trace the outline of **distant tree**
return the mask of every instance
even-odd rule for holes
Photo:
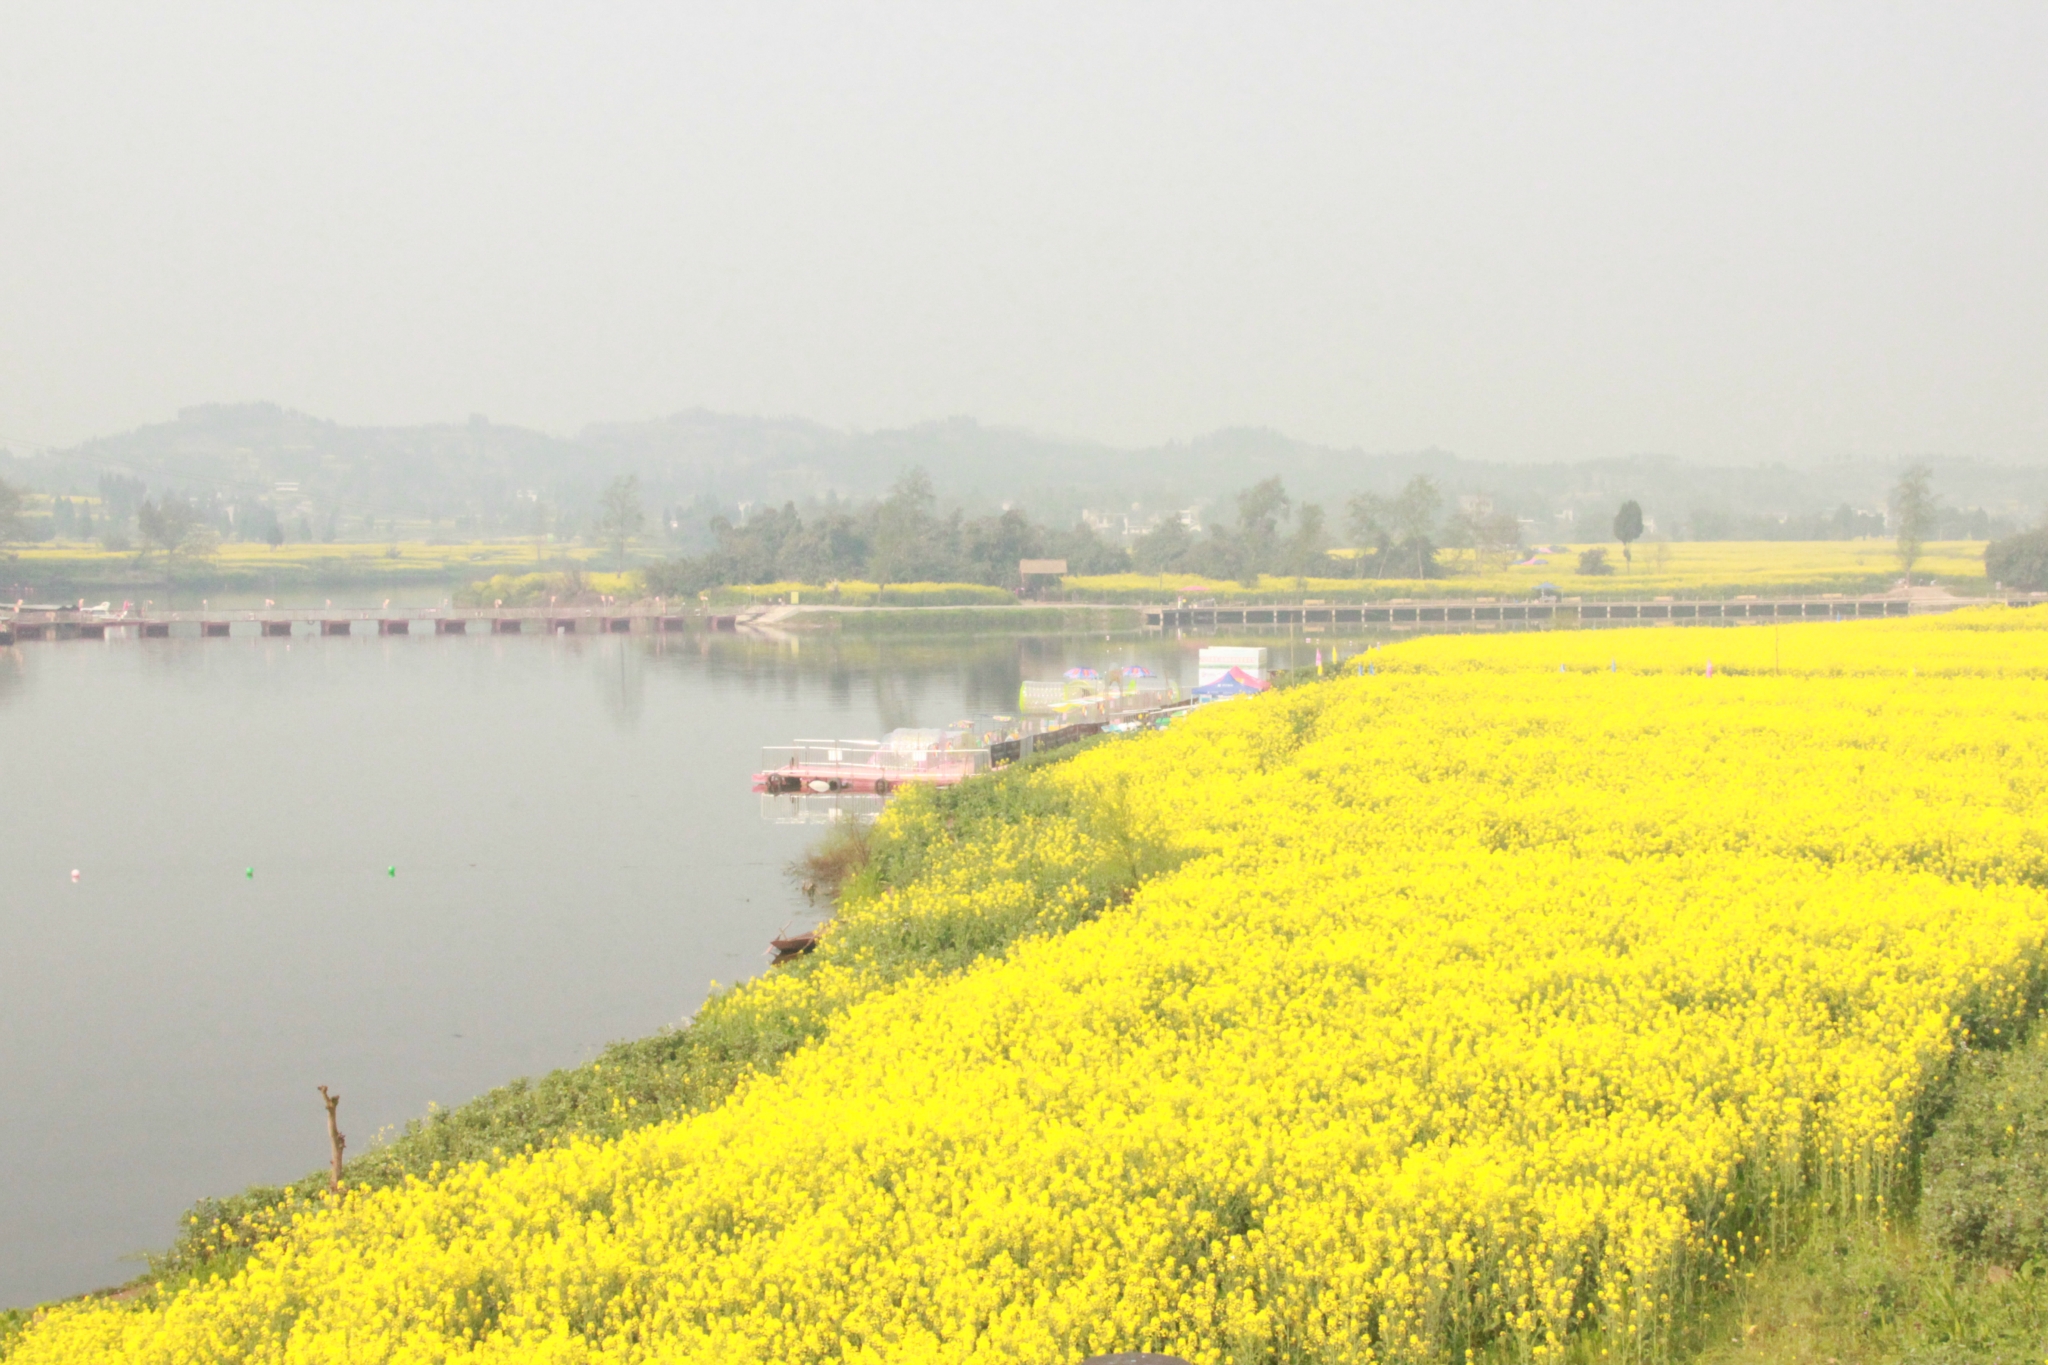
[[[1490,570],[1500,568],[1517,557],[1521,546],[1521,524],[1512,513],[1496,508],[1489,498],[1472,499],[1452,520],[1448,531],[1455,542],[1470,546],[1481,568]]]
[[[1593,547],[1579,553],[1576,571],[1578,575],[1593,576],[1612,575],[1615,568],[1607,561],[1607,550],[1603,547]]]
[[[1179,514],[1169,512],[1153,527],[1138,538],[1132,550],[1135,569],[1145,573],[1159,573],[1184,570],[1195,542],[1195,537]]]
[[[266,504],[257,504],[248,508],[239,523],[247,539],[268,544],[273,550],[281,545],[285,538],[283,527],[274,508]]]
[[[531,537],[535,564],[540,565],[544,559],[544,547],[551,528],[551,510],[547,503],[536,494],[530,510],[527,530]]]
[[[153,549],[162,553],[167,571],[174,570],[180,560],[206,557],[217,549],[219,538],[216,532],[204,522],[196,508],[187,500],[167,494],[158,501],[145,500],[137,510],[137,527],[145,555]]]
[[[1290,515],[1291,501],[1280,478],[1274,475],[1236,494],[1240,539],[1244,560],[1241,575],[1247,586],[1256,586],[1258,574],[1276,566],[1280,523]]]
[[[1434,481],[1427,476],[1419,475],[1412,478],[1390,505],[1389,510],[1394,527],[1399,537],[1404,571],[1407,560],[1412,556],[1416,578],[1434,577],[1434,546],[1432,542],[1443,496]]]
[[[912,468],[897,480],[887,497],[871,512],[868,572],[880,584],[921,581],[957,581],[969,572],[962,556],[963,522],[957,511],[945,517],[938,516],[936,495],[930,476],[921,468]]]
[[[2048,591],[2048,527],[2041,527],[1988,543],[1985,552],[1986,577],[2006,588],[2024,591]]]
[[[1319,504],[1303,504],[1295,516],[1295,528],[1283,546],[1283,569],[1296,579],[1297,588],[1302,587],[1306,578],[1316,575],[1326,562],[1325,512]]]
[[[151,550],[160,551],[168,558],[176,555],[197,522],[197,517],[190,504],[180,499],[167,495],[160,501],[145,500],[137,510],[137,530],[146,554]]]
[[[1925,540],[1936,516],[1935,501],[1931,488],[1931,471],[1924,464],[1916,464],[1905,471],[1891,492],[1890,505],[1895,540],[1903,577],[1910,583],[1913,568],[1921,556]]]
[[[1131,568],[1131,556],[1120,546],[1104,541],[1094,528],[1083,520],[1064,532],[1047,532],[1043,542],[1046,556],[1067,560],[1069,574],[1077,576],[1112,574],[1126,572]]]
[[[1370,565],[1383,566],[1395,541],[1395,527],[1392,500],[1373,493],[1359,493],[1350,499],[1347,506],[1347,526],[1356,547],[1363,552],[1370,552],[1370,562],[1362,553],[1355,563],[1362,572]]]
[[[0,544],[22,538],[25,531],[25,523],[22,510],[24,501],[22,491],[4,479],[0,479]]]
[[[832,511],[805,523],[783,538],[777,561],[777,578],[822,584],[862,575],[868,556],[868,540],[856,519],[844,512]],[[1014,563],[1009,568],[1013,577],[1016,567]]]
[[[644,528],[645,520],[637,475],[629,474],[616,477],[606,489],[600,502],[599,531],[604,540],[613,547],[616,569],[624,570],[626,546]]]
[[[964,555],[970,576],[974,581],[1015,588],[1023,586],[1018,566],[1022,559],[1042,557],[1044,535],[1021,510],[1010,508],[997,515],[967,523],[964,529]],[[1077,574],[1088,570],[1072,569]]]
[[[1625,562],[1632,566],[1632,545],[1644,532],[1644,519],[1640,504],[1632,499],[1622,503],[1613,521],[1613,532],[1616,539],[1622,544]]]
[[[1429,476],[1418,475],[1411,479],[1395,497],[1366,493],[1357,494],[1347,502],[1347,526],[1360,550],[1370,549],[1370,555],[1354,560],[1360,572],[1381,577],[1434,577],[1439,573],[1435,560],[1435,539],[1442,500],[1441,490]]]

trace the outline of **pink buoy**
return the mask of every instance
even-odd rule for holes
[[[80,882],[81,874],[78,869],[73,869],[70,874],[70,880],[74,883]]]

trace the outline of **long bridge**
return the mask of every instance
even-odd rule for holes
[[[1858,596],[1835,594],[1702,600],[1662,597],[1646,600],[1560,600],[1508,602],[1483,599],[1398,600],[1387,603],[1153,607],[1144,608],[1145,626],[1165,631],[1196,631],[1230,627],[1321,627],[1359,624],[1396,630],[1473,630],[1774,620],[1818,621],[1907,617],[1984,605],[2032,606],[2048,601],[2048,594],[2006,594],[1985,598],[1964,598],[1915,589],[1912,596],[1900,593]]]
[[[1954,597],[1938,590],[1915,589],[1908,593],[1856,596],[1829,594],[1766,598],[1503,601],[1471,598],[1348,604],[1187,605],[1139,607],[1145,627],[1167,633],[1239,628],[1326,628],[1353,625],[1397,631],[1517,630],[1621,625],[1897,618],[1981,605],[2031,606],[2048,602],[2048,594],[2007,593],[1981,598]],[[800,608],[759,608],[734,614],[679,612],[660,602],[625,605],[501,607],[268,608],[136,612],[37,604],[0,607],[0,645],[37,640],[340,636],[629,634],[732,630],[800,614]]]
[[[380,635],[385,636],[433,635],[616,634],[735,629],[735,616],[672,612],[656,604],[587,607],[385,608],[276,608],[151,612],[142,614],[77,607],[22,605],[0,616],[0,645],[33,640],[106,639],[113,635],[147,639]]]

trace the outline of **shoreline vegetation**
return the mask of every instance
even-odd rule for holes
[[[1372,652],[1373,674],[1290,675],[1274,695],[1207,709],[1159,734],[1082,744],[946,790],[911,789],[870,829],[839,829],[794,871],[838,906],[816,952],[713,996],[688,1024],[428,1117],[347,1165],[344,1196],[325,1196],[326,1174],[199,1205],[181,1241],[117,1301],[89,1297],[0,1329],[0,1354],[23,1361],[171,1358],[200,1340],[273,1355],[294,1332],[428,1350],[653,1350],[775,1360],[936,1356],[944,1333],[970,1335],[997,1359],[1064,1359],[1113,1348],[1171,1350],[1202,1362],[1301,1360],[2035,1361],[2048,1315],[2048,971],[2048,856],[2036,804],[2048,620],[1996,608],[1946,617],[1718,636],[1705,670],[1697,637],[1669,631],[1413,640]]]
[[[769,973],[714,992],[692,1018],[648,1037],[611,1044],[590,1064],[514,1080],[461,1104],[414,1119],[397,1137],[345,1160],[343,1182],[349,1191],[395,1188],[469,1162],[495,1167],[537,1151],[584,1139],[603,1140],[712,1108],[750,1076],[770,1075],[791,1053],[822,1038],[846,1004],[912,979],[955,973],[1027,936],[1058,933],[1128,899],[1144,876],[1170,864],[1171,853],[1139,842],[1122,814],[1034,780],[1045,770],[1105,741],[1096,738],[1025,759],[971,783],[951,788],[914,787],[897,797],[887,823],[838,827],[789,871],[835,912],[817,950]],[[256,1247],[326,1201],[330,1173],[323,1167],[286,1186],[260,1185],[194,1205],[174,1243],[134,1281],[73,1300],[158,1301],[196,1283],[234,1275]],[[1001,883],[1011,892],[1001,910],[935,906],[934,881],[955,890],[962,879]],[[34,1313],[0,1308],[0,1360]],[[1005,857],[985,861],[983,849],[1001,849]]]
[[[1578,574],[1577,557],[1598,545],[1562,545],[1512,563],[1466,550],[1438,550],[1439,574],[1425,579],[1260,575],[1252,582],[1187,573],[1074,574],[1037,585],[1025,595],[987,584],[947,582],[780,581],[714,587],[667,600],[714,612],[768,605],[908,607],[1142,605],[1188,600],[1256,604],[1310,600],[1341,603],[1453,597],[1528,598],[1544,587],[1589,600],[1676,595],[1725,600],[1740,595],[1852,595],[1887,591],[1898,582],[1897,560],[1888,542],[1866,541],[1656,542],[1638,546],[1635,563],[1624,573]],[[141,593],[166,587],[186,591],[257,591],[444,586],[467,604],[531,605],[565,593],[598,592],[624,601],[658,596],[658,564],[605,572],[601,549],[549,547],[539,560],[530,540],[455,544],[225,544],[202,556],[141,555],[88,544],[34,543],[0,550],[0,576],[50,598]],[[1928,543],[1914,575],[1967,597],[1992,590],[1982,540]]]

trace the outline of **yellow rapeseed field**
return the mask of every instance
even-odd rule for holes
[[[1868,539],[1843,541],[1677,542],[1635,544],[1633,564],[1624,565],[1618,545],[1571,545],[1529,555],[1526,564],[1481,563],[1470,550],[1449,549],[1438,554],[1445,577],[1428,579],[1293,578],[1266,574],[1255,589],[1233,582],[1180,573],[1069,576],[1062,586],[1084,597],[1149,602],[1185,597],[1228,599],[1254,595],[1295,600],[1304,596],[1328,600],[1493,596],[1527,598],[1547,582],[1566,595],[1592,599],[1683,595],[1715,600],[1742,594],[1863,593],[1886,591],[1901,575],[1892,542]],[[1984,567],[1984,541],[1930,542],[1915,567],[1916,582],[1936,581],[1965,596],[1991,591]],[[1576,573],[1579,550],[1604,547],[1615,571],[1602,577]]]
[[[1574,1334],[1618,1358],[1653,1358],[1719,1279],[1804,1216],[1881,1217],[1918,1107],[1963,1041],[2009,1039],[2030,1015],[2048,923],[2048,613],[1997,610],[1926,621],[1424,639],[1371,652],[1343,679],[1205,709],[1164,733],[1101,747],[1033,774],[1107,814],[1038,837],[1087,841],[1084,861],[1174,852],[1125,905],[956,974],[863,991],[857,961],[743,987],[764,1010],[802,990],[844,1001],[827,1035],[713,1110],[606,1143],[584,1142],[310,1208],[233,1276],[127,1302],[53,1308],[16,1343],[14,1361],[1072,1361],[1097,1350],[1156,1348],[1203,1362],[1560,1359]],[[1004,915],[1032,848],[1003,846],[941,857],[922,880],[847,908],[848,916]],[[929,819],[934,805],[912,797],[889,819]]]

